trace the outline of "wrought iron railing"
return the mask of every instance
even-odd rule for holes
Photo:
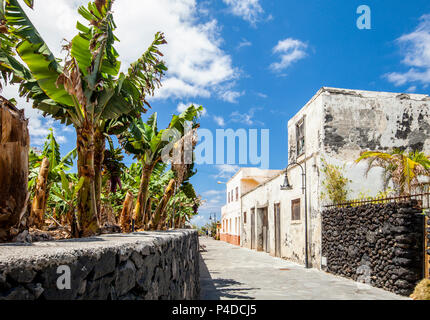
[[[370,204],[383,204],[395,202],[406,202],[412,200],[416,200],[419,207],[424,210],[426,209],[430,209],[430,192],[425,192],[427,193],[422,193],[410,195],[391,197],[371,197],[360,199],[351,200],[346,202],[331,204],[323,207],[327,209],[334,208],[351,207],[355,207]]]

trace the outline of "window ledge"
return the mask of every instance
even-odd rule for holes
[[[302,224],[302,221],[300,220],[293,220],[295,221],[291,221],[290,224],[293,225],[297,225]]]

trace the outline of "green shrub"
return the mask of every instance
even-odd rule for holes
[[[323,158],[322,162],[322,166],[321,170],[324,175],[324,178],[322,182],[323,190],[321,194],[322,199],[328,199],[334,204],[342,203],[347,201],[349,189],[348,188],[348,184],[352,181],[345,177],[343,173],[344,167],[337,166],[332,164],[328,164]]]

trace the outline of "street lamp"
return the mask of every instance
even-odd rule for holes
[[[284,185],[281,185],[281,190],[285,191],[292,190],[293,188],[289,181],[288,174],[288,168],[291,166],[296,165],[300,167],[302,171],[302,191],[305,197],[305,251],[305,268],[309,268],[308,255],[308,232],[307,211],[307,188],[306,171],[303,167],[303,166],[296,162],[295,162],[288,164],[285,173]]]

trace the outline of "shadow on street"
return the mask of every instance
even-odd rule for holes
[[[232,279],[213,279],[209,271],[201,254],[200,255],[200,279],[201,291],[200,300],[210,300],[233,299],[250,300],[254,299],[246,293],[251,290],[253,288],[240,288],[244,284]]]

